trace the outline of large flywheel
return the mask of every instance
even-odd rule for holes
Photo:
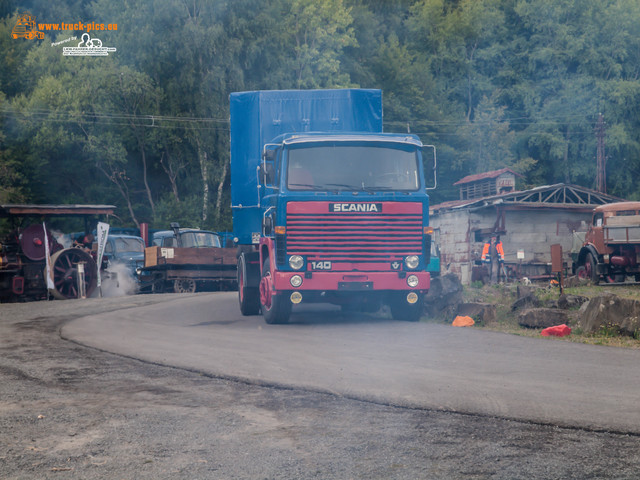
[[[52,292],[53,296],[59,299],[65,299],[78,298],[79,293],[78,272],[78,264],[84,264],[84,288],[87,298],[91,295],[95,289],[97,284],[97,267],[95,262],[89,253],[79,248],[69,248],[57,252],[52,256],[51,261],[53,272],[53,277],[55,288]]]

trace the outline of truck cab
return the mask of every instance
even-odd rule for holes
[[[576,273],[578,277],[588,279],[597,284],[602,279],[608,282],[624,282],[627,276],[634,276],[635,280],[640,280],[640,202],[619,202],[595,207],[590,227],[585,236],[585,240],[578,256]]]

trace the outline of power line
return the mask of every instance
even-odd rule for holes
[[[127,113],[95,112],[90,113],[82,112],[61,111],[46,109],[22,109],[6,108],[0,108],[0,112],[7,114],[19,115],[26,116],[30,115],[39,116],[49,116],[55,114],[65,116],[71,118],[108,119],[139,119],[153,122],[158,121],[167,121],[189,123],[229,123],[229,119],[221,119],[205,117],[194,117],[155,115],[125,114]]]
[[[164,115],[133,114],[112,112],[76,112],[34,108],[30,109],[19,109],[7,107],[0,107],[0,113],[10,117],[27,119],[33,117],[41,121],[75,123],[83,120],[117,126],[132,126],[148,128],[191,128],[199,130],[229,130],[229,119]],[[551,116],[542,118],[520,117],[504,120],[511,126],[522,126],[533,125],[541,127],[582,126],[592,122],[583,115],[568,115],[564,116]],[[406,128],[408,124],[412,130],[423,127],[437,128],[469,128],[495,125],[497,122],[475,122],[416,120],[409,121],[385,121],[384,126]],[[574,134],[586,134],[587,132],[573,131]],[[454,135],[444,132],[439,132],[438,135]],[[579,119],[582,121],[569,121],[574,119]],[[420,134],[427,134],[435,132],[424,132]],[[565,121],[555,121],[556,118]]]

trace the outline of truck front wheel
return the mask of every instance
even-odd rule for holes
[[[288,298],[282,293],[278,294],[273,292],[272,288],[273,286],[270,270],[269,258],[263,264],[262,276],[260,284],[260,304],[264,318],[267,324],[283,324],[288,323],[291,312],[292,305]]]
[[[253,315],[257,315],[260,311],[259,292],[257,287],[246,287],[246,274],[247,276],[246,261],[244,255],[240,255],[238,259],[237,270],[238,296],[239,305],[242,315],[246,316]]]
[[[586,258],[585,265],[584,265],[588,277],[595,286],[599,283],[599,275],[597,271],[597,262],[593,254],[589,253]]]

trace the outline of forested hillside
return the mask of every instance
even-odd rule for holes
[[[166,227],[170,221],[221,230],[230,229],[228,93],[242,90],[355,87],[383,89],[385,131],[412,131],[438,148],[439,188],[432,196],[433,203],[457,198],[452,183],[466,175],[509,166],[523,176],[522,188],[563,182],[596,188],[596,121],[600,112],[606,121],[607,194],[640,200],[640,2],[633,0],[99,0],[21,1],[0,1],[0,203],[96,203],[117,205],[121,226],[134,226],[143,220],[155,227]],[[117,29],[89,33],[117,51],[101,57],[63,56],[63,47],[75,47],[86,29],[44,32],[44,39],[12,38],[12,30],[25,10],[37,18],[37,23],[96,23],[117,25]]]

